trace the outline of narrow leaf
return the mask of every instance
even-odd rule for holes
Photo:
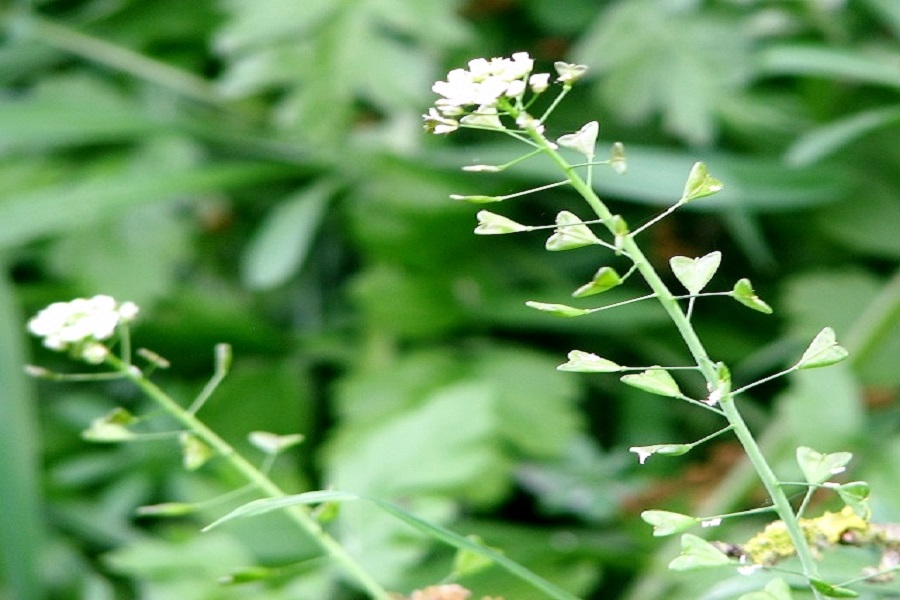
[[[328,181],[300,191],[300,192],[284,200],[267,215],[250,240],[241,258],[240,272],[242,281],[248,288],[258,290],[270,289],[283,283],[300,271],[315,242],[315,236],[321,224],[327,205],[333,194],[335,185]]]
[[[568,362],[557,366],[557,370],[564,371],[594,373],[599,373],[614,372],[622,370],[622,367],[614,362],[591,353],[578,350],[573,350],[568,353]]]
[[[622,382],[650,393],[670,397],[681,397],[682,394],[678,385],[669,373],[665,370],[661,368],[651,368],[641,373],[624,375],[621,379]]]
[[[572,293],[572,296],[578,298],[585,297],[601,293],[620,285],[622,282],[621,278],[615,270],[609,267],[605,266],[598,270],[590,282],[580,287]]]
[[[881,54],[844,46],[830,46],[823,44],[786,44],[772,46],[759,53],[759,67],[763,72],[776,75],[795,74],[807,76],[823,76],[829,78],[900,88],[900,64],[891,61],[896,58],[896,52],[889,55]]]
[[[0,503],[3,513],[0,523],[0,558],[3,574],[3,595],[21,600],[43,600],[51,595],[53,586],[47,571],[47,552],[49,517],[41,491],[45,466],[41,462],[44,439],[39,434],[41,421],[36,386],[30,384],[22,367],[28,360],[22,328],[22,289],[14,289],[10,264],[4,263],[5,268],[0,278],[0,339],[4,340],[0,350],[0,379],[3,383],[3,398],[0,402],[0,479]],[[3,200],[2,206],[14,201],[11,195]]]
[[[236,188],[296,177],[296,169],[281,166],[246,163],[235,163],[185,168],[175,172],[167,165],[161,165],[158,170],[143,169],[139,174],[125,170],[120,174],[84,179],[74,186],[70,182],[12,196],[0,204],[0,248],[8,248],[40,237],[109,219],[118,212],[138,205],[171,200],[172,198],[212,192],[220,193]]]
[[[819,332],[806,350],[797,364],[797,367],[801,369],[808,369],[828,366],[842,361],[848,357],[848,351],[837,343],[835,333],[833,329],[826,327]]]
[[[675,276],[692,295],[697,295],[709,282],[719,267],[722,255],[718,250],[701,257],[692,259],[687,257],[675,256],[670,259],[670,265]]]
[[[793,143],[786,154],[785,159],[790,165],[806,166],[837,152],[858,139],[878,129],[894,125],[900,118],[900,108],[895,106],[867,110],[842,118],[806,133]]]

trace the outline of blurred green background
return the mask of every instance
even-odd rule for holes
[[[165,520],[135,518],[135,507],[156,502],[213,498],[238,484],[219,462],[188,475],[173,441],[91,446],[79,436],[91,420],[120,405],[138,414],[153,409],[126,384],[35,383],[22,375],[26,361],[67,372],[76,367],[38,347],[23,330],[26,317],[52,301],[104,293],[143,307],[133,340],[173,362],[156,380],[187,405],[212,373],[214,343],[234,345],[233,372],[201,416],[251,457],[247,431],[303,432],[307,441],[274,470],[277,481],[295,492],[331,486],[381,497],[495,547],[583,598],[726,600],[766,581],[719,571],[677,577],[663,569],[678,548],[652,536],[639,511],[655,507],[705,515],[763,505],[765,499],[734,444],[723,438],[683,458],[654,458],[641,468],[628,446],[698,440],[719,425],[703,412],[623,386],[612,376],[585,377],[554,371],[570,348],[590,351],[624,364],[685,364],[688,353],[659,310],[647,302],[571,321],[528,310],[523,301],[563,302],[603,264],[622,266],[597,250],[544,253],[544,235],[474,237],[476,208],[447,200],[450,193],[509,193],[557,179],[539,160],[498,175],[461,173],[460,165],[512,160],[522,149],[498,136],[461,133],[443,139],[423,134],[420,116],[434,100],[430,84],[470,59],[529,51],[544,72],[558,59],[590,65],[590,75],[554,115],[549,132],[564,134],[595,118],[601,122],[601,144],[625,143],[629,174],[598,171],[596,189],[632,225],[646,221],[677,199],[692,162],[703,159],[728,189],[653,227],[641,239],[661,270],[671,255],[726,254],[711,287],[724,290],[745,276],[777,311],[767,317],[725,300],[701,301],[694,319],[716,360],[725,360],[739,386],[792,364],[817,330],[832,325],[853,360],[753,389],[741,406],[785,480],[797,475],[792,456],[797,444],[856,453],[848,477],[871,482],[875,520],[900,522],[900,93],[900,4],[895,0],[44,0],[3,4],[0,56],[0,379],[0,598],[106,600],[358,598],[304,537],[273,516],[244,521],[201,536],[197,530],[233,505],[217,505],[190,517]],[[332,525],[340,539],[391,589],[406,593],[447,576],[453,554],[373,508],[346,506]],[[563,207],[588,216],[570,192],[555,190],[503,205],[496,211],[529,224],[548,224]],[[477,593],[521,600],[539,596],[494,568],[460,581]],[[852,577],[878,554],[840,551],[825,557],[833,581]],[[217,579],[250,564],[279,567],[278,577],[224,587]],[[762,516],[703,533],[738,543],[766,524]],[[610,302],[645,293],[631,284],[601,298]],[[699,380],[678,378],[687,394],[704,395]],[[868,588],[869,597],[900,591],[894,584]],[[161,418],[148,424],[164,432],[173,426]],[[823,495],[814,512],[835,506]]]

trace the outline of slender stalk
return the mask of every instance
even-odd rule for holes
[[[22,28],[35,40],[53,47],[131,75],[139,79],[155,83],[185,96],[204,103],[216,106],[224,104],[224,99],[209,82],[188,72],[109,42],[80,32],[34,14],[30,14],[22,17]]]
[[[223,458],[251,484],[268,497],[281,497],[287,495],[284,491],[260,470],[241,455],[228,443],[191,413],[186,410],[160,388],[146,378],[136,367],[130,367],[114,356],[110,356],[106,359],[113,367],[120,371],[166,412],[219,454]],[[326,553],[342,567],[346,574],[354,579],[374,600],[392,600],[391,595],[341,546],[339,542],[326,532],[305,506],[293,505],[285,509],[285,514],[315,540]]]
[[[809,578],[817,577],[818,570],[805,536],[800,528],[794,511],[774,472],[765,457],[737,407],[730,390],[723,389],[714,365],[697,333],[672,292],[667,287],[635,241],[633,232],[622,237],[621,248],[631,259],[677,328],[708,384],[711,391],[716,390],[722,394],[719,403],[722,410],[771,499],[776,512],[785,525],[802,566],[804,574]],[[544,148],[545,153],[565,172],[571,185],[587,202],[613,235],[617,235],[612,224],[613,214],[594,191],[550,144],[545,137],[534,129],[529,129],[533,140]],[[820,599],[820,594],[813,589],[814,596]]]

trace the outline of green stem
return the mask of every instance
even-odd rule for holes
[[[737,407],[730,390],[724,389],[715,367],[698,335],[675,297],[662,280],[635,241],[634,235],[630,233],[621,240],[622,250],[628,255],[676,326],[709,386],[709,390],[718,390],[722,395],[718,403],[771,499],[776,512],[785,525],[796,551],[805,575],[809,578],[817,577],[818,570],[805,536],[799,526],[795,513],[777,477],[765,457]],[[599,218],[605,223],[612,234],[617,235],[612,224],[613,214],[592,189],[551,145],[543,135],[532,129],[531,136],[566,175],[571,185],[587,202]],[[820,598],[819,592],[813,590],[815,598]]]
[[[186,410],[160,388],[144,376],[138,368],[127,365],[113,355],[106,359],[114,368],[120,371],[166,412],[219,454],[250,483],[268,497],[281,497],[288,494],[261,471],[241,455],[234,448],[191,413]],[[294,505],[285,509],[286,515],[310,535],[331,558],[341,565],[347,575],[355,579],[375,600],[392,600],[391,595],[342,547],[338,541],[326,532],[305,506]]]

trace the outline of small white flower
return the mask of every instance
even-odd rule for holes
[[[434,108],[430,108],[428,114],[423,115],[424,125],[426,129],[432,133],[440,135],[450,133],[459,128],[459,122],[455,119],[450,118],[443,116]]]
[[[549,86],[550,73],[538,73],[530,76],[528,82],[533,93],[539,94],[545,91]]]
[[[553,64],[558,74],[558,78],[557,81],[570,86],[583,77],[587,70],[586,66],[559,61]]]
[[[473,78],[482,78],[492,74],[492,63],[483,58],[471,59],[468,63],[469,73]],[[501,59],[492,59],[493,62]]]
[[[453,132],[461,124],[498,129],[504,129],[498,117],[511,107],[507,98],[522,99],[531,84],[533,91],[546,89],[550,75],[530,76],[535,62],[526,52],[518,52],[510,58],[472,59],[468,64],[468,69],[454,69],[449,72],[445,81],[437,81],[431,90],[441,96],[425,118],[427,130],[437,134]],[[477,106],[474,117],[467,116],[472,106]]]
[[[512,54],[512,59],[505,62],[503,71],[499,75],[509,81],[516,79],[520,79],[526,76],[532,71],[534,62],[526,51]]]
[[[505,92],[506,96],[514,98],[522,96],[526,91],[526,82],[520,79],[518,79],[509,83]]]
[[[120,318],[125,321],[133,321],[136,317],[139,311],[139,307],[135,303],[130,301],[126,301],[119,306],[118,311]]]
[[[67,303],[61,302],[53,303],[42,310],[28,322],[28,328],[31,333],[43,339],[43,346],[60,352],[74,347],[79,357],[89,362],[102,362],[108,351],[98,342],[111,338],[120,323],[133,320],[138,312],[138,308],[132,301],[118,304],[113,297],[103,295],[98,295],[91,298],[78,298]]]

